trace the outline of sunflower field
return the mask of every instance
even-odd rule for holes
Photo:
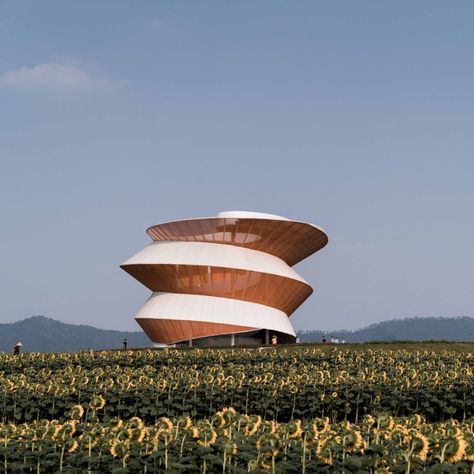
[[[78,353],[30,353],[15,357],[0,353],[0,472],[72,472],[76,473],[127,472],[147,473],[158,472],[234,473],[253,472],[373,472],[433,472],[474,473],[474,382],[472,353],[446,350],[439,352],[339,347],[323,350],[315,346],[297,348],[158,350],[86,352]]]

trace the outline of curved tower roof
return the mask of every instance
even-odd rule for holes
[[[294,221],[275,215],[239,211],[221,212],[215,217],[180,220],[153,225],[147,231],[153,242],[121,265],[124,270],[154,292],[135,317],[153,342],[169,344],[204,337],[240,333],[264,329],[275,331],[294,337],[295,333],[288,318],[314,290],[290,267],[324,247],[329,239],[321,228],[307,223]]]

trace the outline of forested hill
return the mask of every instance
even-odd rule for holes
[[[35,316],[13,323],[0,324],[0,351],[11,352],[12,348],[17,341],[22,341],[24,352],[43,351],[77,351],[87,349],[106,349],[122,347],[123,338],[128,338],[128,347],[150,347],[151,343],[147,336],[141,331],[131,332],[99,329],[91,326],[68,324],[42,316]]]
[[[297,332],[301,342],[319,342],[325,337],[337,336],[340,339],[344,338],[348,342],[393,341],[413,341],[436,340],[459,341],[474,341],[474,318],[464,317],[453,318],[440,317],[436,318],[413,318],[392,320],[374,324],[364,328],[352,331],[347,330],[331,331],[324,331],[318,330]]]
[[[123,339],[128,338],[128,347],[150,347],[151,343],[147,336],[141,331],[131,332],[99,329],[91,326],[67,324],[44,316],[35,316],[13,323],[0,324],[0,351],[11,352],[13,345],[18,341],[22,341],[24,352],[41,351],[75,351],[91,349],[104,349],[121,348]],[[394,341],[414,340],[418,341],[429,340],[474,341],[474,318],[462,317],[458,318],[416,318],[386,321],[353,331],[344,330],[336,331],[299,331],[298,335],[301,342],[320,342],[324,336],[328,338],[336,336],[349,342]]]

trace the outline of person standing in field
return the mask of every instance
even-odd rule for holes
[[[276,335],[272,335],[271,342],[272,345],[276,345],[277,343],[277,337]]]
[[[123,349],[126,350],[128,345],[128,343],[127,338],[124,338],[123,343]]]
[[[18,341],[13,348],[13,354],[14,356],[18,356],[20,354],[21,346],[22,348],[22,343],[19,341]]]

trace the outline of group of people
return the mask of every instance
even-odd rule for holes
[[[339,339],[337,336],[331,336],[331,338],[329,341],[325,338],[327,337],[323,337],[322,342],[324,344],[345,344],[346,342],[344,338]]]

